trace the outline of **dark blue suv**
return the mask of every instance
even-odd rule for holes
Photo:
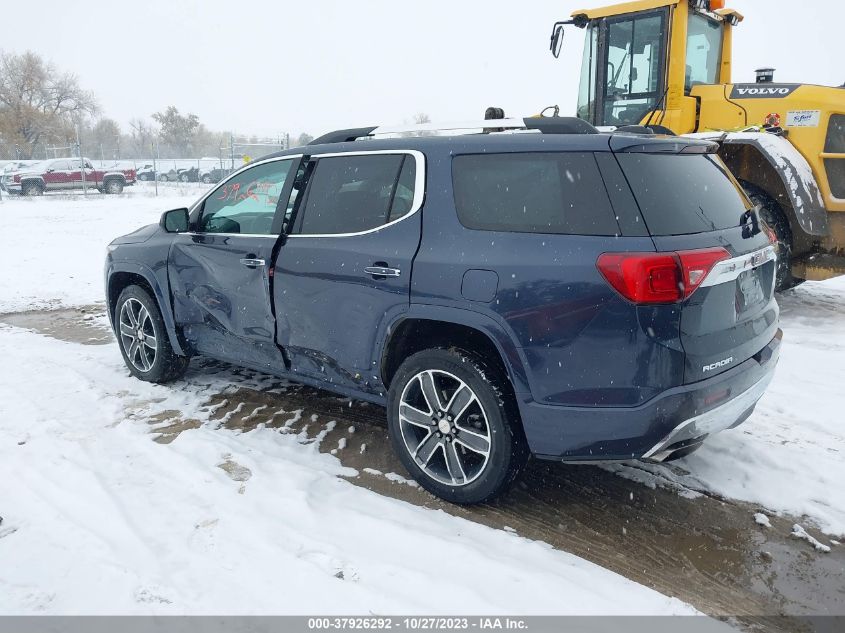
[[[389,432],[397,453],[413,477],[428,490],[452,502],[471,503],[491,498],[511,482],[530,455],[566,462],[643,459],[661,461],[689,454],[711,434],[738,425],[749,415],[775,372],[781,337],[773,291],[776,248],[751,203],[706,141],[640,134],[598,133],[563,121],[516,133],[376,139],[372,128],[334,133],[311,145],[269,156],[234,173],[189,208],[168,211],[159,222],[111,242],[106,265],[107,304],[126,364],[137,378],[161,383],[181,376],[192,355],[208,356],[386,406]]]

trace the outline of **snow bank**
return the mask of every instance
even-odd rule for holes
[[[174,388],[147,384],[128,376],[115,345],[89,346],[61,342],[19,329],[0,327],[0,355],[9,371],[0,372],[0,513],[4,518],[0,540],[0,604],[1,614],[215,614],[402,613],[641,614],[692,613],[692,608],[574,556],[508,533],[381,496],[337,477],[355,473],[293,434],[262,428],[244,434],[207,426],[181,433],[170,445],[151,442],[149,417],[175,410],[203,422],[210,412],[200,406],[208,392],[233,380],[234,375],[191,375]]]

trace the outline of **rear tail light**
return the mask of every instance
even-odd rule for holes
[[[611,286],[624,297],[635,303],[674,303],[686,299],[699,287],[715,264],[730,257],[729,253],[722,247],[670,252],[658,252],[604,253],[597,259],[597,267]]]

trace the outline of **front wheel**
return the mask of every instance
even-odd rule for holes
[[[136,285],[130,285],[122,291],[115,306],[114,321],[117,336],[125,363],[132,374],[142,380],[158,383],[168,382],[182,376],[187,368],[189,359],[175,353],[171,346],[161,314],[156,302],[145,289]]]
[[[42,186],[37,183],[27,183],[23,185],[21,192],[23,196],[39,196],[43,194],[43,190]]]
[[[404,466],[426,490],[452,503],[471,504],[488,500],[501,493],[516,476],[527,461],[528,453],[514,404],[505,394],[505,376],[470,353],[460,350],[428,349],[412,355],[402,363],[391,383],[388,398],[388,427],[393,446]]]

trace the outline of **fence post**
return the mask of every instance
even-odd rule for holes
[[[79,125],[77,124],[76,128],[77,150],[80,161],[81,172],[83,188],[83,192],[84,196],[87,196],[87,187],[85,169],[84,159],[82,155],[82,151],[80,142],[79,131]]]

